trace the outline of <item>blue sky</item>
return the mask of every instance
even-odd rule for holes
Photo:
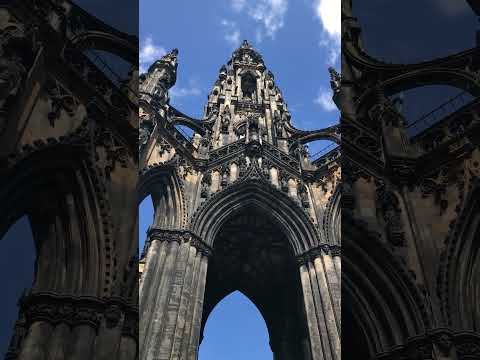
[[[181,0],[164,2],[141,0],[140,5],[140,70],[146,70],[149,64],[173,48],[179,48],[179,62],[176,85],[170,90],[171,104],[181,111],[193,117],[201,118],[208,94],[217,78],[220,67],[228,61],[233,51],[246,39],[262,54],[267,67],[272,71],[292,114],[292,120],[295,126],[302,129],[315,129],[329,126],[338,122],[339,114],[331,100],[328,65],[339,69],[340,35],[340,0],[267,0],[195,1]],[[245,296],[237,292],[227,297],[217,306],[209,317],[200,351],[200,360],[272,359],[265,323],[257,309]],[[154,217],[151,200],[147,197],[140,206],[140,248],[144,248],[145,232]],[[324,147],[326,143],[317,143],[310,146],[311,154]]]
[[[318,1],[306,0],[289,1],[285,0],[270,0],[194,1],[182,0],[171,2],[144,1],[140,1],[140,69],[146,69],[151,62],[173,48],[179,48],[179,62],[177,82],[170,92],[172,105],[192,116],[201,117],[208,94],[218,76],[218,70],[230,58],[233,51],[246,38],[262,54],[268,68],[274,73],[276,81],[282,91],[287,102],[295,125],[306,130],[328,126],[338,121],[338,114],[332,102],[327,68],[330,64],[339,69],[340,33],[340,0],[323,0],[321,6]]]

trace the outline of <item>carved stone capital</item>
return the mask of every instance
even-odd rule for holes
[[[313,262],[317,258],[325,254],[325,255],[340,256],[341,252],[341,246],[337,245],[325,244],[321,244],[316,246],[297,256],[297,262],[299,266],[307,264],[309,262]]]
[[[181,230],[165,229],[155,228],[151,227],[147,233],[148,238],[148,242],[156,241],[176,242],[180,244],[183,243],[189,243],[205,256],[210,257],[213,253],[212,248],[202,240],[199,236],[188,230],[180,229]]]
[[[53,325],[63,323],[73,326],[84,324],[97,328],[103,320],[109,328],[117,326],[127,312],[138,318],[138,309],[134,304],[130,304],[122,298],[104,298],[89,296],[80,296],[60,295],[55,293],[45,292],[29,294],[23,297],[20,302],[20,311],[25,317],[26,323],[30,324],[36,321],[46,321]]]

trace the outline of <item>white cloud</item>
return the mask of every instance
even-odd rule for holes
[[[322,87],[320,90],[318,95],[314,102],[315,103],[321,106],[324,110],[329,112],[332,111],[336,110],[337,108],[335,104],[332,99],[332,90],[328,89]]]
[[[240,38],[241,34],[235,22],[224,19],[221,22],[221,24],[225,30],[224,35],[224,39],[233,47],[237,47],[240,43]]]
[[[184,87],[181,87],[176,85],[169,90],[169,92],[170,98],[175,99],[181,98],[189,96],[197,96],[201,94],[201,91],[196,81],[192,79],[190,79],[188,86]]]
[[[162,47],[158,45],[154,44],[153,40],[151,36],[147,36],[141,45],[140,48],[139,58],[140,72],[141,73],[145,72],[150,64],[154,61],[160,58],[166,54],[166,50]]]
[[[324,30],[327,32],[330,37],[340,40],[341,30],[341,0],[316,0],[315,5],[316,16],[320,19]]]
[[[231,8],[239,15],[245,15],[259,25],[255,29],[255,40],[259,43],[266,37],[274,39],[277,31],[284,26],[284,20],[288,6],[288,0],[231,0]],[[239,46],[240,36],[241,34],[236,23],[232,21],[222,20],[222,25],[228,29],[224,37],[229,43],[235,46]]]
[[[341,45],[341,0],[314,0],[314,9],[315,15],[319,20],[322,26],[322,30],[320,46],[326,48],[327,52],[327,64],[331,65],[335,65],[339,58]]]
[[[232,0],[232,7],[235,11],[240,12],[243,10],[246,5],[246,0]]]
[[[284,19],[287,11],[288,5],[288,0],[260,0],[256,2],[255,6],[248,8],[248,15],[253,19],[263,25],[263,29],[262,29],[266,36],[271,37],[269,38],[274,39],[276,33],[279,29],[283,27],[284,23]]]

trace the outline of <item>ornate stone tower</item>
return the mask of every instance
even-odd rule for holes
[[[141,199],[151,194],[155,210],[154,222],[149,230],[141,266],[140,295],[140,359],[195,359],[206,320],[214,306],[231,291],[240,290],[255,303],[266,321],[275,359],[340,359],[340,212],[338,147],[311,163],[304,145],[312,140],[325,139],[338,142],[340,138],[337,126],[315,131],[303,131],[293,127],[287,106],[271,72],[267,70],[261,55],[245,41],[233,54],[228,63],[220,68],[219,75],[208,98],[203,119],[199,120],[187,116],[168,104],[168,89],[175,84],[178,52],[174,50],[153,64],[141,78],[140,113],[142,134],[140,161],[142,167],[139,186]],[[190,140],[177,129],[178,124],[189,127],[195,132]],[[338,76],[332,69],[332,85],[336,89]]]

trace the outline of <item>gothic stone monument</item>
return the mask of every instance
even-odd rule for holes
[[[141,171],[139,183],[140,199],[152,195],[155,211],[140,267],[140,326],[139,335],[140,359],[196,359],[206,319],[216,304],[233,291],[239,290],[254,302],[266,321],[272,351],[276,360],[323,359],[339,360],[341,319],[340,300],[341,249],[340,240],[339,149],[335,149],[310,163],[305,144],[318,139],[340,141],[339,127],[335,126],[315,131],[302,131],[294,127],[285,101],[272,73],[268,71],[260,54],[245,41],[233,54],[228,63],[220,68],[219,75],[208,98],[203,119],[199,120],[187,116],[169,104],[168,90],[176,81],[178,51],[174,50],[154,63],[140,79],[140,157]],[[187,138],[176,128],[180,125],[187,126],[195,132],[191,139]]]

